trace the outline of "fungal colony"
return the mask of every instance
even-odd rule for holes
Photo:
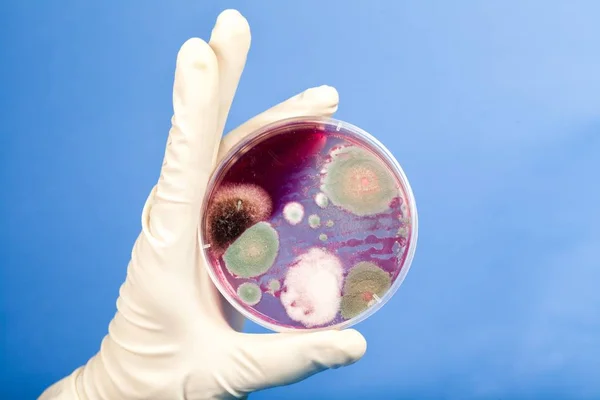
[[[411,236],[410,217],[406,194],[393,170],[368,146],[348,140],[342,133],[309,129],[304,132],[285,133],[268,138],[256,144],[225,170],[210,196],[203,226],[206,250],[212,267],[221,283],[246,311],[257,318],[276,325],[300,329],[331,326],[360,316],[385,298],[402,268]],[[301,147],[298,140],[306,141]]]

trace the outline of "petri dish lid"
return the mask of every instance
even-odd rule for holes
[[[213,283],[232,306],[248,319],[268,329],[281,332],[347,328],[372,315],[393,296],[409,271],[415,252],[418,233],[417,211],[414,196],[406,176],[396,159],[378,140],[360,128],[337,119],[320,117],[298,117],[272,123],[247,136],[220,161],[212,175],[203,200],[200,227],[203,260]]]

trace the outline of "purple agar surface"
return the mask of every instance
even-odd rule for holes
[[[339,325],[361,317],[393,291],[396,280],[401,281],[410,263],[416,237],[416,213],[408,184],[382,150],[359,134],[331,123],[300,120],[281,125],[257,134],[224,161],[212,179],[205,201],[205,210],[201,227],[205,254],[212,277],[219,288],[236,307],[241,308],[257,322],[278,329],[315,329]]]

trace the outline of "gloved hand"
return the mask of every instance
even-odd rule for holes
[[[39,399],[116,400],[224,399],[245,397],[248,393],[265,388],[294,383],[326,369],[348,365],[360,359],[367,348],[364,338],[355,330],[317,332],[313,333],[252,335],[241,333],[243,318],[222,297],[209,278],[200,255],[198,232],[201,202],[211,173],[218,159],[247,134],[264,125],[284,118],[304,115],[329,116],[337,110],[338,98],[336,90],[326,86],[310,89],[253,118],[221,139],[226,120],[246,59],[250,44],[250,33],[247,21],[237,11],[227,10],[219,16],[208,44],[197,38],[188,40],[178,52],[173,97],[174,114],[160,178],[148,198],[142,213],[142,230],[134,246],[126,278],[117,301],[117,311],[97,354],[70,375],[47,389]]]

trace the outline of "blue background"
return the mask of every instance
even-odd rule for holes
[[[258,393],[251,398],[404,399],[599,399],[600,395],[600,32],[599,1],[318,1],[278,2],[21,0],[0,5],[1,170],[2,360],[0,399],[30,399],[95,354],[111,318],[134,240],[139,231],[141,207],[158,176],[170,120],[173,69],[177,48],[190,36],[209,37],[215,18],[224,7],[238,8],[250,20],[254,43],[228,124],[229,129],[276,103],[308,87],[327,83],[338,88],[342,102],[337,116],[371,131],[395,154],[411,180],[420,211],[420,239],[413,267],[400,291],[378,314],[357,326],[370,342],[366,357],[353,367],[327,372],[293,386]]]

